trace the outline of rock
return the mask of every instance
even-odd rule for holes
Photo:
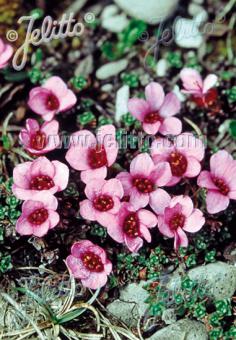
[[[165,76],[168,69],[168,63],[166,59],[161,59],[157,62],[156,69],[156,75],[160,77],[164,77]]]
[[[228,298],[232,297],[236,289],[236,267],[222,262],[215,262],[217,263],[212,263],[205,266],[200,266],[190,270],[187,273],[190,279],[197,281],[200,286],[206,289],[206,292],[209,297],[215,300],[219,300]],[[176,271],[170,280],[167,284],[167,288],[173,291],[177,291],[180,289],[181,279],[178,271]]]
[[[93,59],[92,55],[89,55],[82,60],[81,60],[78,66],[75,71],[75,76],[82,76],[86,77],[90,75],[93,71]]]
[[[128,102],[130,94],[129,87],[128,85],[123,85],[117,92],[116,97],[116,102],[115,106],[116,108],[115,115],[115,119],[118,123],[119,122],[122,116],[128,112]]]
[[[200,13],[204,13],[204,17],[206,15],[205,12],[206,12],[203,7],[199,5],[194,3],[190,3],[189,8],[188,6],[188,11],[190,15],[194,17],[200,14]]]
[[[172,92],[174,92],[180,101],[183,102],[186,100],[186,96],[181,92],[180,88],[176,83],[176,86],[175,84]]]
[[[165,323],[165,324],[169,325],[175,323],[176,321],[176,317],[177,319],[176,315],[175,310],[176,309],[170,308],[164,310],[162,315],[162,319]]]
[[[130,284],[126,287],[120,292],[120,298],[111,303],[107,307],[108,311],[125,323],[130,327],[134,327],[137,326],[137,322],[141,316],[143,316],[147,307],[145,301],[148,297],[148,293],[143,287],[147,282],[141,282],[138,284],[134,283]]]
[[[118,7],[115,5],[114,4],[106,6],[102,12],[101,17],[102,20],[109,18],[117,14],[119,11]]]
[[[109,84],[106,84],[102,85],[101,90],[102,91],[107,92],[111,92],[113,89],[113,85],[108,83]]]
[[[121,60],[114,62],[108,63],[100,67],[96,72],[96,77],[101,80],[103,80],[116,75],[120,73],[122,71],[127,68],[128,64],[128,61],[125,59],[121,59]]]
[[[168,340],[172,339],[177,340],[207,340],[208,338],[207,332],[204,325],[200,322],[194,321],[187,319],[182,319],[184,320],[180,320],[173,324],[158,331],[149,338],[147,339],[150,340]]]
[[[111,32],[118,33],[122,32],[126,27],[129,23],[129,21],[124,13],[119,15],[114,16],[104,19],[102,22],[101,26]]]
[[[129,15],[136,18],[144,21],[149,24],[154,25],[163,21],[167,18],[173,14],[180,0],[147,0],[132,0],[114,0],[117,5],[122,9]]]
[[[199,4],[203,4],[204,0],[193,0],[194,3]]]
[[[178,46],[185,48],[199,48],[203,42],[203,36],[199,30],[198,28],[200,23],[195,20],[197,19],[193,19],[179,18],[176,22],[174,29],[175,31],[175,41]]]

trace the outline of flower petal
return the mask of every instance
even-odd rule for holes
[[[160,127],[159,132],[164,135],[179,135],[182,131],[182,122],[177,118],[173,117],[169,117],[165,119],[164,120]]]
[[[190,68],[184,68],[180,73],[180,77],[183,83],[183,85],[184,89],[191,93],[196,94],[200,94],[202,93],[203,83],[202,79],[199,73],[199,72],[194,69]]]
[[[180,204],[182,207],[182,213],[187,217],[189,217],[192,213],[194,208],[193,203],[190,197],[185,195],[177,195],[179,196],[175,196],[171,199],[170,206],[170,207],[174,207],[176,204]]]
[[[108,195],[112,196],[116,196],[120,198],[122,198],[124,194],[124,192],[123,187],[121,183],[118,179],[114,178],[105,182],[105,183],[102,188],[102,193],[108,194]]]
[[[152,111],[156,111],[159,110],[164,101],[165,97],[164,90],[163,92],[163,88],[159,83],[153,82],[151,82],[151,83],[147,85],[145,89],[145,93],[146,99]]]
[[[156,215],[148,210],[144,209],[140,209],[137,213],[139,221],[145,226],[148,228],[152,228],[156,226],[157,224],[157,219]]]
[[[209,74],[205,79],[203,83],[203,92],[204,94],[208,92],[208,90],[215,86],[218,80],[218,77],[214,74]]]
[[[186,171],[184,175],[185,177],[192,178],[198,176],[201,170],[201,166],[199,162],[196,158],[192,157],[188,157],[187,160],[187,167]]]
[[[165,216],[161,215],[159,216],[158,217],[158,225],[157,225],[160,232],[160,233],[169,238],[173,238],[174,236],[174,235],[173,231],[172,231],[167,223],[165,223],[164,218],[164,217]]]
[[[126,172],[123,172],[119,173],[116,177],[122,184],[124,190],[124,194],[127,195],[129,195],[130,191],[132,188],[132,175],[131,177],[130,173]]]
[[[160,128],[161,124],[161,122],[159,121],[151,124],[147,123],[143,123],[143,126],[142,124],[143,129],[147,134],[152,135],[156,135],[158,132]]]
[[[160,187],[164,186],[171,180],[172,176],[170,165],[168,162],[160,162],[155,165],[155,169],[152,172],[150,177],[158,187]]]
[[[181,106],[180,101],[176,95],[172,92],[166,95],[163,103],[159,111],[160,115],[165,118],[176,115],[178,113],[179,113]]]
[[[33,233],[33,226],[29,223],[27,219],[23,217],[21,217],[17,220],[16,225],[16,230],[19,234],[24,235],[32,235]]]
[[[187,247],[188,245],[188,240],[187,236],[184,231],[180,228],[179,227],[175,233],[174,246],[174,247],[177,251],[180,246],[183,247]]]
[[[86,279],[82,279],[81,281],[84,286],[91,289],[98,289],[104,286],[107,282],[107,276],[105,272],[100,272],[102,273],[90,273],[89,277]]]
[[[143,246],[143,239],[139,237],[133,238],[131,238],[126,235],[125,236],[125,242],[129,250],[134,253],[137,253],[139,249]]]
[[[149,111],[150,109],[148,103],[143,99],[133,98],[128,101],[128,109],[131,114],[137,119],[142,122],[145,116]]]
[[[220,212],[224,210],[228,207],[230,201],[228,197],[223,195],[222,194],[218,192],[213,190],[209,190],[207,194],[206,201],[207,210],[210,214],[214,214]]]
[[[165,209],[169,204],[171,200],[171,198],[170,196],[165,190],[161,189],[156,189],[155,191],[150,194],[150,205],[153,211],[157,214],[163,214],[163,213]]]
[[[97,169],[90,169],[82,171],[81,172],[81,180],[86,184],[87,184],[94,180],[104,180],[106,178],[107,174],[107,167],[105,166],[102,167]]]
[[[33,226],[33,235],[38,237],[42,237],[47,234],[48,230],[49,230],[50,226],[49,220],[48,220],[43,223],[44,224]]]
[[[217,190],[217,188],[213,182],[212,180],[211,173],[208,171],[202,171],[199,176],[197,180],[197,183],[199,187],[210,189]]]
[[[202,161],[204,157],[205,153],[205,147],[203,142],[192,134],[193,133],[188,133],[183,133],[180,135],[176,137],[175,144],[177,150],[185,154],[187,158],[189,156],[195,157],[198,161]]]
[[[198,209],[194,209],[192,214],[186,219],[185,224],[183,228],[185,231],[194,233],[198,231],[202,228],[205,223],[205,218],[203,217],[203,213]]]
[[[147,206],[149,202],[149,196],[148,194],[144,194],[137,191],[136,188],[133,188],[130,193],[130,202],[135,209],[137,210],[141,208],[143,208]]]
[[[75,278],[84,279],[88,278],[90,274],[90,271],[87,270],[83,264],[81,259],[72,255],[70,255],[66,258],[66,262],[67,266]]]
[[[64,163],[57,161],[52,161],[53,166],[54,164],[55,170],[55,174],[53,179],[56,186],[57,185],[58,187],[58,191],[62,191],[63,190],[67,187],[69,178],[69,168]]]
[[[87,220],[94,221],[96,220],[95,214],[95,210],[93,206],[91,201],[87,199],[86,199],[81,202],[80,203],[80,214],[83,218]]]
[[[130,174],[133,176],[141,176],[148,177],[151,173],[154,168],[154,164],[151,158],[148,153],[141,153],[132,160],[130,166]]]

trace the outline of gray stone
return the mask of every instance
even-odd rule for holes
[[[169,309],[165,309],[162,314],[162,319],[165,323],[165,324],[169,325],[175,323],[176,321],[177,316],[176,318],[176,316],[175,309],[171,308],[167,308]]]
[[[190,270],[187,273],[190,279],[197,281],[199,285],[206,289],[206,292],[209,297],[215,300],[219,300],[232,297],[236,289],[236,267],[222,262],[217,262],[204,266],[200,266]],[[179,271],[176,271],[170,280],[167,284],[167,288],[173,291],[179,291],[181,283],[181,279]]]
[[[199,23],[194,19],[179,18],[176,22],[174,29],[175,31],[175,41],[177,45],[183,48],[199,48],[203,42],[203,36],[199,30]]]
[[[75,75],[78,76],[82,76],[86,77],[90,75],[93,71],[93,59],[92,55],[89,55],[82,60],[81,60],[78,66],[75,71]]]
[[[128,61],[125,59],[121,59],[121,60],[114,62],[108,63],[100,67],[96,72],[96,77],[101,80],[103,80],[116,75],[120,73],[122,71],[126,69],[128,65]]]
[[[117,5],[122,9],[129,15],[144,21],[149,24],[154,25],[163,21],[167,18],[173,14],[180,0],[147,0],[132,0],[114,0]]]
[[[101,26],[111,32],[118,33],[122,32],[126,27],[128,25],[129,21],[124,13],[123,14],[117,15],[111,17],[105,18],[102,22]]]
[[[120,121],[121,117],[128,112],[128,102],[130,93],[128,85],[124,85],[117,91],[116,98],[116,102],[115,106],[116,108],[115,115],[115,119],[117,122]]]
[[[160,77],[164,77],[165,76],[168,69],[168,63],[166,59],[161,59],[157,62],[156,69],[156,75]]]
[[[147,283],[143,282],[138,283],[140,284],[133,283],[128,285],[128,286],[121,290],[120,294],[120,298],[111,303],[107,307],[108,311],[125,323],[129,326],[133,327],[137,326],[137,322],[141,316],[143,316],[147,307],[145,301],[148,297],[148,292],[142,287]]]
[[[102,20],[109,18],[117,14],[119,10],[117,6],[113,4],[111,5],[106,6],[102,12],[101,17]]]
[[[158,331],[148,339],[151,340],[168,340],[172,339],[177,340],[207,340],[208,338],[206,330],[204,325],[200,322],[194,321],[187,319],[183,319],[173,324]]]

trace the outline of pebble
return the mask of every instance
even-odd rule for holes
[[[130,90],[128,85],[123,85],[117,92],[116,96],[116,100],[115,109],[116,107],[115,115],[115,119],[118,123],[119,122],[122,116],[128,112],[128,102],[130,94]]]
[[[128,60],[126,59],[121,59],[121,60],[114,62],[108,63],[100,67],[96,72],[96,77],[101,80],[103,80],[116,75],[127,68],[128,64]]]
[[[130,1],[124,0],[114,0],[117,5],[122,9],[123,9],[125,13],[131,16],[144,21],[149,24],[154,25],[163,21],[167,18],[172,15],[177,7],[179,0],[128,0]]]

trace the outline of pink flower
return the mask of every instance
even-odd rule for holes
[[[0,38],[0,69],[5,68],[7,65],[9,60],[12,56],[14,51],[12,46],[6,43]]]
[[[85,193],[88,199],[83,200],[80,204],[80,213],[83,218],[92,221],[98,221],[102,226],[106,227],[112,225],[116,223],[115,216],[119,210],[121,205],[120,200],[123,196],[123,189],[121,184],[119,180],[115,179],[106,180],[100,179],[94,179],[87,184],[85,189]]]
[[[184,90],[182,90],[182,92],[188,94],[192,94],[193,97],[192,97],[196,104],[202,107],[207,106],[207,107],[212,105],[215,101],[217,97],[217,91],[213,87],[216,85],[218,78],[216,75],[212,74],[208,75],[204,81],[199,73],[199,72],[194,69],[189,68],[185,68],[181,71],[180,76],[183,83]]]
[[[37,201],[25,201],[22,206],[22,213],[16,224],[16,230],[19,234],[24,235],[33,235],[39,237],[41,237],[47,234],[48,230],[54,228],[58,224],[60,219],[58,214],[55,210],[57,209],[58,203],[55,197],[54,200],[50,200],[46,203],[41,202]]]
[[[66,263],[70,271],[75,278],[79,278],[84,286],[93,289],[97,289],[103,287],[107,282],[107,276],[112,272],[112,266],[111,262],[107,259],[106,252],[100,247],[87,240],[83,240],[74,244],[71,249],[71,255],[67,256]]]
[[[46,157],[42,156],[31,162],[26,162],[18,165],[14,168],[13,173],[13,185],[12,190],[16,197],[23,200],[32,200],[37,201],[48,202],[49,197],[52,201],[54,199],[53,195],[57,192],[65,189],[68,183],[69,173],[68,167],[64,164],[58,161],[49,161]]]
[[[181,133],[182,129],[182,125],[181,121],[173,116],[177,114],[180,110],[180,101],[174,93],[170,93],[165,96],[162,86],[158,83],[153,82],[146,86],[145,91],[146,100],[142,99],[134,98],[130,99],[128,103],[128,108],[130,113],[141,122],[144,130],[147,134],[154,135],[159,131],[163,135],[169,135],[167,134],[177,135]]]
[[[199,231],[203,226],[205,222],[205,219],[202,212],[198,209],[194,208],[192,200],[187,196],[180,195],[172,198],[172,200],[169,196],[169,203],[163,208],[162,212],[158,217],[158,227],[160,232],[164,235],[169,238],[174,238],[174,248],[178,250],[179,246],[186,247],[188,246],[188,239],[185,231],[192,233]],[[154,205],[156,203],[157,211],[160,211],[159,205],[159,201],[155,202],[154,200]],[[154,206],[154,211],[156,210]]]
[[[175,138],[173,143],[167,139],[159,138],[155,140],[152,144],[151,149],[151,153],[154,163],[158,164],[163,161],[169,163],[171,169],[172,177],[170,181],[167,185],[172,186],[178,183],[183,177],[190,178],[196,177],[200,173],[201,167],[200,161],[204,158],[205,148],[203,142],[190,133],[183,133]]]
[[[104,125],[98,129],[96,137],[88,130],[82,130],[77,132],[72,135],[70,148],[66,155],[66,159],[73,169],[81,171],[81,180],[85,183],[97,178],[104,179],[107,174],[107,167],[109,167],[115,162],[117,155],[118,151],[118,147],[115,136],[115,127],[112,125]]]
[[[206,205],[208,213],[214,214],[224,210],[229,206],[230,199],[236,200],[236,162],[228,152],[224,150],[220,150],[211,157],[210,162],[210,171],[202,171],[199,176],[197,182],[199,186],[207,189]]]
[[[129,201],[135,209],[142,208],[150,204],[152,208],[152,202],[154,197],[158,196],[161,201],[165,202],[166,197],[168,194],[163,190],[159,188],[166,185],[170,181],[171,177],[171,173],[170,166],[167,162],[161,162],[160,164],[154,165],[154,164],[150,156],[146,153],[142,153],[135,157],[132,161],[130,165],[130,172],[122,172],[116,176],[121,182],[123,186],[125,195],[129,197]]]
[[[41,87],[36,87],[30,91],[30,94],[28,104],[32,111],[33,111],[37,114],[41,115],[45,121],[49,121],[53,119],[54,115],[60,112],[68,110],[76,104],[77,99],[74,93],[70,90],[69,90],[67,86],[60,77],[54,76],[46,81]]]
[[[146,209],[142,209],[136,210],[128,203],[123,203],[117,215],[116,224],[114,225],[108,225],[107,230],[109,235],[116,241],[120,243],[125,243],[128,248],[131,252],[137,252],[143,245],[143,238],[150,243],[151,241],[151,235],[148,228],[154,228],[157,224],[157,219],[156,215]]]
[[[37,155],[44,154],[54,149],[58,146],[60,142],[60,138],[58,134],[59,128],[59,123],[55,120],[48,122],[43,123],[41,127],[36,120],[32,119],[26,119],[26,127],[21,130],[19,137],[25,149],[32,154]]]

